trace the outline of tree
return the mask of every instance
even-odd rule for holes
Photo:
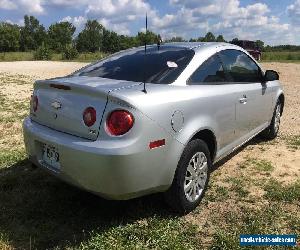
[[[136,37],[135,37],[120,35],[119,37],[120,45],[120,49],[123,50],[130,48],[135,47],[139,45],[139,43]]]
[[[212,42],[216,41],[214,34],[212,32],[208,32],[205,36],[204,38],[204,42]]]
[[[86,24],[85,23],[85,27],[78,35],[76,43],[77,48],[79,52],[86,51],[93,52],[100,51],[102,46],[103,39],[104,27],[96,20],[88,20]]]
[[[48,42],[47,41],[47,34],[43,25],[40,25],[38,20],[34,17],[25,15],[24,18],[24,26],[21,30],[20,43],[21,50],[25,51],[28,50],[35,50],[44,43]]]
[[[59,52],[62,52],[66,47],[72,43],[72,38],[74,33],[76,29],[72,23],[68,22],[59,22],[61,23],[57,23],[50,25],[48,32],[48,33],[50,48]]]
[[[16,51],[18,50],[20,46],[19,42],[20,38],[20,28],[19,26],[4,22],[3,22],[1,23],[0,24],[0,52]]]
[[[230,43],[234,44],[240,40],[237,38],[236,38],[232,39],[232,41]]]
[[[260,40],[256,40],[255,44],[256,44],[257,47],[261,50],[265,49],[264,48],[264,42]]]
[[[224,35],[220,35],[216,38],[216,42],[226,42],[223,36]]]
[[[165,42],[185,42],[185,41],[182,37],[178,36],[179,37],[173,37],[170,39]]]
[[[115,32],[107,30],[104,30],[103,37],[103,50],[104,52],[113,53],[118,51],[121,49],[120,45],[120,36]]]
[[[147,33],[142,32],[138,32],[137,38],[139,45],[144,45],[145,43],[150,44],[156,44],[158,41],[158,35],[153,32],[148,30]]]

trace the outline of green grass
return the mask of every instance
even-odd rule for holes
[[[256,209],[243,205],[236,206],[238,211],[229,210],[226,214],[218,215],[219,211],[211,211],[210,218],[206,218],[216,229],[212,234],[207,232],[207,225],[201,229],[187,221],[182,217],[178,217],[168,211],[160,195],[154,195],[128,201],[108,201],[68,185],[38,168],[33,168],[26,158],[23,150],[5,150],[0,156],[0,246],[7,246],[19,249],[139,249],[202,249],[208,246],[212,249],[239,249],[238,237],[242,233],[283,233],[282,225],[287,224],[288,232],[299,233],[299,221],[293,214],[283,213],[278,203],[281,199],[266,197],[271,201],[270,205],[263,209]],[[232,185],[228,188],[214,184],[208,191],[208,195],[212,192],[216,194],[216,201],[223,202],[233,193],[238,194],[234,202],[242,202],[241,196],[247,195],[246,186],[250,180],[244,178],[231,177],[226,180]],[[297,188],[291,197],[300,197]],[[203,202],[198,211],[199,212],[207,206]],[[211,237],[211,241],[208,245],[202,242]]]
[[[24,102],[18,101],[13,101],[6,99],[0,92],[0,101],[1,111],[3,111],[7,113],[0,116],[0,122],[2,123],[6,123],[20,121],[20,122],[28,115],[29,109],[29,105],[30,107],[29,101],[22,101]]]
[[[262,61],[272,61],[291,62],[296,63],[300,62],[300,52],[263,52],[262,55]],[[1,52],[0,55],[0,61],[30,61],[34,60],[34,52]],[[99,60],[108,55],[104,53],[98,52],[94,53],[79,53],[79,57],[71,61],[87,62],[91,62]],[[61,53],[53,53],[52,56],[51,60],[54,61],[63,61]]]
[[[28,114],[29,100],[17,100],[11,101],[6,94],[1,93],[0,98],[1,114],[0,125],[5,129],[0,131],[0,137],[2,141],[0,153],[0,249],[133,249],[239,249],[239,235],[243,233],[293,233],[300,234],[300,216],[286,211],[287,207],[296,211],[300,195],[299,191],[300,181],[286,186],[272,180],[266,175],[260,175],[261,188],[265,189],[265,196],[252,197],[247,189],[255,184],[257,171],[248,172],[253,169],[268,173],[272,170],[270,162],[250,158],[241,163],[233,175],[222,172],[222,168],[214,171],[206,195],[198,208],[190,216],[180,217],[170,212],[164,202],[161,195],[157,194],[128,201],[109,201],[68,185],[41,169],[32,167],[25,154],[22,141],[20,124],[24,115]],[[19,84],[29,84],[31,80],[23,76],[14,76],[0,75],[0,83],[15,83],[17,78],[21,78],[25,81]],[[220,179],[224,181],[224,186],[220,183]],[[14,122],[15,127],[11,126],[10,122]],[[298,143],[296,138],[293,143]]]
[[[204,200],[207,200],[211,202],[219,201],[223,201],[227,199],[229,196],[229,192],[228,188],[224,187],[225,186],[215,185],[210,185],[208,190],[205,196]]]
[[[65,184],[47,173],[39,169],[33,169],[25,158],[21,158],[8,168],[0,169],[0,234],[6,235],[5,241],[15,248],[28,249],[31,243],[32,249],[63,249],[67,248],[76,249],[121,249],[200,249],[198,236],[195,226],[168,212],[160,196],[152,196],[134,200],[121,202],[104,200],[98,197]]]
[[[20,149],[13,149],[11,150],[1,150],[0,153],[0,169],[8,167],[17,162],[19,162],[23,160],[26,156],[24,150]]]
[[[1,52],[0,55],[0,61],[29,61],[34,60],[34,56],[32,52]]]
[[[300,62],[300,51],[294,52],[289,52],[283,51],[281,52],[262,52],[262,61],[275,61],[292,62]]]
[[[269,172],[274,170],[274,168],[271,162],[266,160],[253,160],[255,159],[251,160],[251,162],[254,166],[255,169],[259,171],[265,172]]]
[[[263,52],[262,55],[262,61],[268,61],[297,62],[295,63],[300,62],[300,52],[289,52],[283,51],[285,52]],[[30,61],[34,60],[34,52],[1,52],[0,55],[0,61]],[[99,60],[104,57],[109,55],[101,52],[98,52],[94,53],[79,53],[79,57],[71,61],[87,62],[91,62]],[[62,61],[62,54],[60,53],[53,53],[52,56],[51,60],[54,61]]]
[[[285,186],[283,185],[279,182],[275,180],[271,179],[265,186],[264,189],[266,192],[265,197],[270,200],[275,201],[294,202],[300,202],[300,179],[296,182]]]
[[[296,135],[294,136],[290,136],[285,138],[286,143],[290,148],[295,149],[295,150],[300,149],[300,135]]]
[[[240,198],[244,198],[248,196],[250,192],[246,189],[246,181],[244,177],[229,177],[225,180],[228,181],[231,185],[230,190],[236,193]]]
[[[196,227],[182,222],[180,219],[164,218],[155,216],[141,223],[136,222],[125,225],[119,225],[101,233],[93,232],[89,234],[91,238],[87,241],[82,243],[80,247],[82,249],[156,249],[194,249],[198,244]]]
[[[288,213],[281,208],[279,204],[275,203],[260,209],[253,209],[246,207],[242,207],[242,213],[233,213],[230,217],[226,218],[226,225],[216,230],[214,235],[212,244],[210,249],[229,249],[227,250],[236,249],[253,249],[253,247],[243,247],[239,246],[239,238],[240,234],[280,234],[282,231],[284,222],[292,225],[300,219],[295,216]],[[284,233],[298,234],[300,233],[300,229],[292,226],[289,230]],[[278,249],[278,247],[270,247],[267,249]]]
[[[35,60],[34,57],[34,52],[1,52],[0,55],[0,61],[31,61]],[[71,61],[88,62],[93,62],[101,59],[108,55],[108,54],[100,52],[95,52],[97,53],[80,53],[78,57]],[[52,62],[53,61],[64,61],[61,53],[53,53],[51,57]]]

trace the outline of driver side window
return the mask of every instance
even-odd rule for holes
[[[245,83],[257,83],[262,81],[262,75],[261,71],[257,65],[251,58],[241,51],[236,50],[232,49],[227,49],[229,50],[224,50],[220,52],[219,53],[221,59],[224,66],[226,72],[229,78],[230,82]]]

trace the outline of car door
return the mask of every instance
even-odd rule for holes
[[[193,91],[193,93],[199,93],[200,98],[199,98],[198,102],[194,102],[195,110],[198,114],[209,118],[215,126],[215,130],[218,146],[218,151],[221,152],[227,146],[234,141],[235,137],[234,135],[235,119],[235,104],[233,96],[235,89],[235,85],[228,84],[221,61],[218,55],[216,53],[199,66],[199,67],[191,76],[187,82],[187,83]]]
[[[229,81],[235,85],[237,99],[235,101],[236,116],[235,133],[237,140],[243,141],[261,130],[268,123],[270,115],[270,108],[272,105],[272,97],[271,92],[268,88],[267,83],[263,82],[262,72],[258,65],[245,53],[241,51],[232,49],[228,49],[219,52],[220,57]]]

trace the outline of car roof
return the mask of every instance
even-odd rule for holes
[[[205,48],[210,47],[214,47],[224,45],[228,44],[227,43],[215,42],[176,42],[172,43],[166,43],[161,46],[175,47],[179,47],[189,49]]]
[[[236,49],[241,50],[245,52],[245,50],[239,46],[230,43],[222,42],[173,42],[169,43],[161,43],[159,47],[161,51],[174,50],[186,49],[187,50],[194,50],[195,53],[198,53],[204,50],[209,49],[215,49],[221,47],[225,49]],[[123,50],[116,53],[117,54],[131,51],[132,52],[140,50],[144,50],[145,46],[138,46],[140,47],[135,47]],[[150,44],[148,45],[147,46],[147,52],[150,52],[157,51],[158,45],[156,44]]]
[[[166,50],[171,49],[169,50],[184,49],[188,49],[193,50],[196,52],[200,51],[204,49],[211,49],[219,47],[237,48],[241,49],[240,48],[239,46],[228,43],[222,42],[173,42],[171,43],[162,43],[160,46],[161,49]],[[156,44],[151,44],[153,45],[147,45],[147,47],[150,50],[158,47],[157,46]],[[139,49],[144,48],[142,45],[141,47],[136,48],[134,49]]]

